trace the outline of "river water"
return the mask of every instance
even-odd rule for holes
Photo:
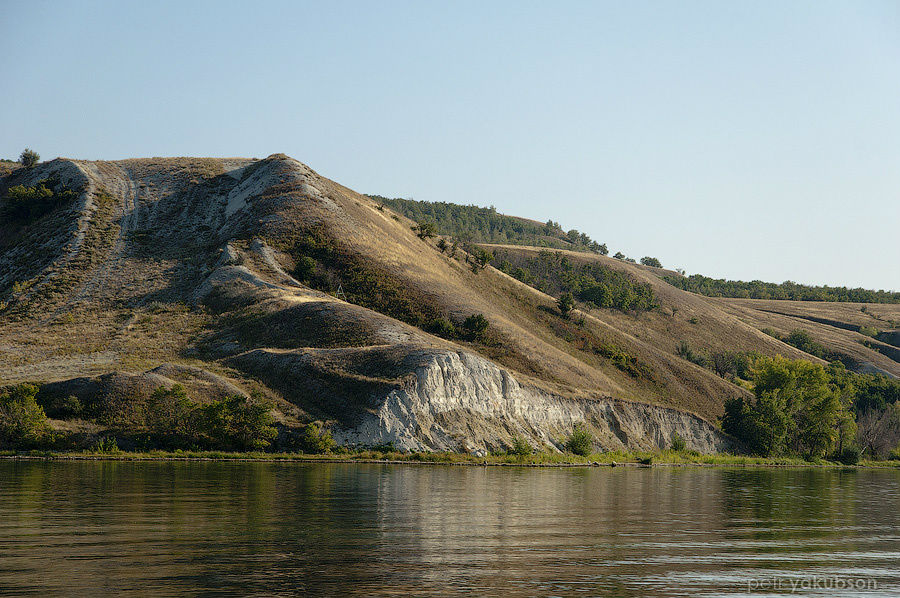
[[[676,468],[533,468],[221,462],[76,462],[0,461],[0,595],[280,595],[703,596],[796,595],[900,596],[900,470],[872,470]]]

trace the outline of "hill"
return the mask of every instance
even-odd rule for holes
[[[280,449],[301,446],[306,423],[320,420],[342,445],[392,444],[402,449],[483,451],[508,446],[517,435],[536,445],[557,446],[575,424],[585,423],[601,447],[666,448],[677,434],[693,449],[709,452],[735,447],[715,426],[726,398],[750,394],[740,385],[678,354],[682,342],[706,351],[745,351],[818,359],[759,329],[772,312],[685,292],[661,280],[658,269],[581,251],[554,250],[574,268],[589,264],[595,285],[578,278],[579,290],[634,289],[652,290],[652,300],[640,309],[619,302],[607,306],[580,298],[568,319],[560,315],[554,295],[572,280],[547,274],[543,291],[510,275],[547,249],[514,245],[494,245],[453,247],[442,238],[417,237],[411,220],[320,175],[290,157],[275,154],[263,160],[170,158],[99,162],[59,159],[0,177],[0,296],[0,384],[39,383],[38,397],[59,430],[70,430],[75,443],[113,432],[125,442],[140,442],[160,389],[183,385],[191,401],[216,407],[225,395],[250,395],[274,404]],[[854,367],[900,375],[899,363],[886,352],[855,341],[858,332],[779,313],[781,329],[801,322],[846,353]],[[878,318],[900,320],[899,307],[879,304]],[[838,323],[850,319],[850,313],[832,313]]]
[[[549,220],[545,223],[519,217],[499,214],[493,206],[488,208],[442,202],[431,202],[400,198],[388,198],[376,195],[369,195],[374,200],[415,222],[433,222],[440,233],[466,242],[483,243],[505,243],[607,254],[606,244],[601,244],[575,229],[565,232],[559,223]]]
[[[575,229],[565,232],[559,224],[551,220],[546,223],[497,213],[495,208],[440,202],[419,201],[401,198],[388,198],[377,195],[369,195],[373,199],[416,222],[433,222],[440,234],[467,242],[495,244],[507,244],[573,250],[608,255],[607,244],[601,244]],[[866,303],[900,303],[900,292],[879,291],[857,288],[804,285],[789,281],[774,283],[758,281],[745,282],[711,278],[698,274],[686,276],[678,272],[660,270],[659,274],[671,284],[681,289],[711,297],[716,297]],[[615,257],[633,263],[636,262],[618,252]],[[657,266],[652,258],[642,258]]]

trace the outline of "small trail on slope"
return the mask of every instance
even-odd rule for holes
[[[116,166],[119,176],[111,180],[105,176],[103,182],[107,192],[120,199],[120,203],[122,212],[119,223],[119,231],[113,247],[110,253],[96,269],[88,280],[84,282],[74,298],[74,302],[95,301],[100,298],[121,269],[121,265],[127,246],[127,241],[137,228],[138,212],[138,183],[134,178],[129,170]]]

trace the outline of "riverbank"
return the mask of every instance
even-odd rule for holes
[[[321,454],[205,451],[169,451],[153,450],[142,452],[116,451],[94,451],[62,452],[52,451],[0,451],[0,459],[17,460],[107,460],[130,461],[245,461],[268,462],[411,464],[478,466],[555,467],[628,466],[710,466],[733,467],[798,467],[831,468],[862,467],[900,468],[900,460],[882,461],[863,460],[854,465],[824,460],[810,461],[797,458],[783,457],[767,458],[726,454],[706,455],[687,451],[635,452],[605,452],[583,457],[571,454],[538,453],[530,455],[489,455],[480,457],[461,453],[404,453],[397,451],[364,450],[348,452]]]

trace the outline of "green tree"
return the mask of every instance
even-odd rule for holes
[[[568,318],[571,311],[575,305],[573,294],[568,292],[562,294],[557,301],[557,305],[560,312],[564,318]]]
[[[751,403],[738,398],[727,401],[722,421],[723,429],[745,442],[751,452],[766,456],[782,454],[793,454],[811,458],[818,458],[830,453],[841,436],[849,433],[849,407],[853,393],[852,387],[842,387],[822,365],[803,360],[789,360],[777,355],[773,358],[761,357],[754,362],[752,372],[755,398]]]
[[[241,395],[230,395],[222,400],[203,406],[201,413],[202,429],[212,444],[218,447],[243,450],[254,450],[267,448],[278,434],[271,413],[271,406],[256,397],[248,398]]]
[[[329,452],[334,448],[335,444],[331,433],[318,422],[311,422],[304,427],[300,440],[301,449],[306,453],[313,454],[320,454]]]
[[[640,259],[640,263],[644,265],[653,267],[658,268],[662,268],[661,261],[654,257],[646,256]]]
[[[531,455],[534,451],[533,447],[522,437],[518,435],[514,437],[512,445],[508,452],[509,454],[524,457]]]
[[[471,250],[471,254],[473,259],[472,270],[475,274],[484,269],[486,266],[494,257],[492,253],[478,246],[474,246]]]
[[[0,444],[16,448],[37,445],[48,436],[50,429],[44,410],[36,401],[38,386],[23,383],[0,392]]]
[[[37,164],[40,160],[40,155],[34,151],[29,148],[25,148],[20,155],[19,162],[26,168],[31,168]]]
[[[181,444],[188,443],[193,440],[196,433],[194,412],[195,404],[189,399],[183,386],[177,384],[168,389],[161,386],[156,389],[148,400],[145,415],[145,424],[148,430],[156,435],[167,438]]]
[[[437,225],[432,221],[419,221],[416,225],[412,227],[412,230],[416,232],[417,236],[421,239],[425,240],[432,237],[436,236],[437,232]]]

